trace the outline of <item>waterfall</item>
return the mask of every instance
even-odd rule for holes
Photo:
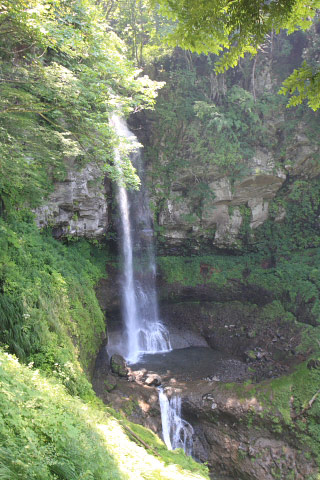
[[[174,395],[169,400],[162,387],[158,387],[159,395],[159,399],[161,415],[163,439],[168,449],[173,450],[181,447],[187,455],[191,456],[193,447],[193,437],[194,431],[192,426],[185,420],[181,416],[181,397]]]
[[[111,351],[119,353],[124,356],[128,363],[136,363],[141,356],[146,353],[152,353],[167,352],[171,350],[169,335],[159,318],[158,307],[155,283],[156,271],[155,258],[153,244],[153,231],[147,193],[143,185],[143,168],[141,150],[137,150],[131,154],[131,160],[141,179],[141,190],[128,193],[123,184],[122,162],[120,149],[115,150],[115,164],[119,168],[120,180],[118,187],[118,201],[121,219],[121,233],[123,264],[122,299],[122,306],[125,331],[117,345],[111,345]],[[114,115],[111,122],[117,134],[131,144],[137,143],[137,139],[128,128],[124,119]]]

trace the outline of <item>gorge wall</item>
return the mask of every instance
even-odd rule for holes
[[[218,249],[242,251],[259,243],[259,228],[269,220],[269,225],[292,222],[292,204],[299,202],[312,185],[313,192],[317,191],[317,179],[320,173],[319,158],[319,114],[303,108],[286,109],[285,100],[277,94],[283,80],[302,59],[311,55],[315,47],[315,30],[308,35],[297,33],[288,39],[283,36],[271,38],[255,60],[244,59],[237,68],[225,75],[214,76],[211,57],[188,54],[178,49],[154,65],[148,73],[157,80],[167,82],[161,91],[155,110],[136,114],[131,119],[131,126],[145,148],[148,182],[152,205],[159,252],[172,254],[208,252]],[[77,236],[100,237],[110,228],[110,183],[104,180],[101,167],[91,164],[82,169],[75,170],[71,161],[67,160],[67,178],[58,183],[46,206],[37,209],[37,221],[40,226],[51,225],[56,236]]]
[[[175,51],[173,57],[155,65],[153,73],[154,77],[168,83],[160,92],[155,111],[144,113],[132,123],[145,148],[149,171],[149,184],[155,215],[155,223],[161,252],[172,254],[208,252],[218,249],[241,251],[256,243],[259,237],[259,228],[269,220],[273,223],[290,222],[290,203],[299,201],[295,192],[297,188],[301,191],[320,175],[319,156],[319,114],[300,107],[291,110],[286,108],[284,99],[278,95],[282,79],[304,58],[309,56],[314,44],[314,37],[297,34],[289,40],[283,37],[272,37],[254,61],[242,60],[237,68],[217,78],[212,71],[212,59],[202,56],[191,56],[179,50]]]

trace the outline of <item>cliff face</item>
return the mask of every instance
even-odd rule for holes
[[[110,183],[106,178],[101,166],[93,163],[88,164],[82,168],[76,167],[72,159],[65,159],[67,173],[65,180],[54,183],[54,190],[45,204],[36,210],[36,222],[39,227],[52,226],[54,237],[60,237],[69,235],[82,237],[93,238],[101,237],[107,231],[110,220],[108,210],[108,195],[110,195]]]
[[[182,246],[186,240],[191,242],[195,250],[199,250],[204,240],[209,245],[220,248],[238,248],[241,244],[241,229],[244,225],[245,217],[249,218],[249,227],[252,233],[269,218],[269,205],[271,200],[275,198],[284,183],[292,179],[296,181],[302,178],[312,179],[320,173],[319,162],[314,160],[319,157],[319,148],[310,142],[305,134],[297,132],[286,152],[286,159],[290,159],[287,165],[279,167],[272,153],[265,148],[257,148],[251,160],[247,162],[247,172],[245,176],[234,181],[214,168],[203,169],[197,163],[189,170],[178,172],[166,198],[160,200],[158,216],[158,225],[160,229],[160,235],[168,248]],[[206,199],[202,204],[199,212],[195,212],[193,200],[193,191],[200,179],[207,182],[208,188],[214,195]],[[275,219],[277,223],[285,219],[286,211],[282,207]],[[155,204],[159,204],[159,197],[155,191],[152,197]]]
[[[312,32],[309,37],[296,35],[289,41],[283,37],[273,37],[255,60],[243,60],[237,69],[218,77],[214,74],[210,57],[190,56],[179,50],[154,67],[149,74],[158,80],[166,81],[166,86],[161,90],[155,111],[134,115],[131,120],[131,127],[145,147],[148,183],[160,253],[209,252],[216,249],[239,251],[256,242],[257,233],[266,222],[277,223],[288,221],[288,200],[297,186],[317,179],[320,173],[319,150],[319,114],[303,108],[286,109],[285,100],[277,94],[282,81],[314,46]],[[67,178],[56,183],[54,191],[45,205],[36,211],[38,226],[52,225],[55,237],[68,236],[100,237],[109,229],[110,217],[108,210],[110,183],[105,180],[101,165],[89,164],[78,170],[71,159],[66,159]]]
[[[202,251],[210,252],[215,249],[241,250],[256,241],[256,232],[268,220],[275,224],[286,220],[288,198],[301,181],[308,182],[320,175],[319,148],[319,114],[303,108],[287,109],[285,99],[277,95],[282,81],[312,46],[312,39],[296,36],[290,42],[282,37],[271,39],[264,51],[254,61],[243,60],[239,67],[226,75],[217,77],[213,74],[210,58],[201,56],[186,56],[184,52],[177,50],[172,58],[155,67],[153,74],[156,79],[167,81],[166,85],[160,93],[155,111],[133,119],[132,125],[145,147],[148,166],[149,188],[155,215],[155,228],[159,239],[160,252],[174,254]]]

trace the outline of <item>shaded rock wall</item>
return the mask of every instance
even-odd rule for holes
[[[148,181],[160,251],[167,254],[195,253],[217,249],[240,250],[248,244],[249,238],[253,243],[257,231],[270,217],[270,209],[273,199],[278,198],[285,187],[287,196],[298,181],[318,178],[320,173],[319,126],[319,113],[306,109],[286,109],[285,99],[277,94],[282,82],[301,62],[313,44],[315,34],[307,36],[303,34],[296,34],[288,39],[284,35],[272,36],[254,61],[243,59],[238,67],[221,76],[215,76],[212,67],[213,59],[195,54],[186,60],[184,52],[176,50],[172,57],[159,62],[150,73],[154,78],[166,81],[167,85],[161,90],[155,112],[139,113],[131,119],[132,127],[146,148]],[[283,222],[286,217],[286,209],[284,204],[273,219],[277,222]]]
[[[109,199],[111,191],[110,182],[105,179],[105,174],[100,166],[96,164],[90,163],[82,168],[77,167],[72,159],[66,159],[66,170],[67,172],[65,180],[54,183],[54,190],[44,205],[36,209],[36,222],[40,228],[48,226],[52,227],[54,236],[59,238],[67,235],[91,238],[101,237],[107,230],[110,222],[109,207]]]
[[[192,393],[187,386],[183,392],[183,413],[186,419],[191,422],[195,430],[195,455],[202,460],[207,459],[212,470],[214,479],[243,480],[272,480],[277,478],[285,480],[295,479],[300,480],[312,479],[317,473],[317,467],[312,459],[307,459],[303,451],[303,446],[284,424],[275,416],[268,416],[268,409],[252,394],[244,398],[214,382],[210,386],[199,383],[193,386]]]

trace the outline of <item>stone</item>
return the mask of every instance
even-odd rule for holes
[[[269,203],[262,198],[255,198],[248,201],[248,205],[251,210],[251,216],[250,229],[254,229],[263,224],[268,218],[268,209]]]
[[[68,235],[80,237],[97,238],[101,237],[107,230],[109,223],[107,193],[108,195],[109,185],[105,180],[105,176],[101,166],[93,163],[88,163],[84,168],[80,169],[75,165],[74,159],[70,158],[65,160],[67,175],[66,179],[55,183],[53,192],[49,197],[45,204],[35,210],[36,222],[39,228],[51,226],[55,237],[63,237]]]
[[[256,332],[252,330],[251,330],[247,332],[247,338],[251,339],[255,338],[256,334]]]
[[[114,377],[111,375],[107,375],[107,376],[103,383],[106,391],[109,392],[113,391],[117,386],[117,384]]]
[[[161,385],[162,381],[160,376],[156,374],[148,374],[146,378],[144,383],[149,386],[157,386]]]
[[[320,369],[320,360],[316,359],[310,359],[307,364],[307,368],[310,370],[315,369]]]
[[[301,124],[297,127],[297,131],[290,146],[287,151],[287,156],[290,160],[290,164],[286,164],[286,170],[293,176],[301,176],[305,178],[313,178],[319,175],[320,171],[320,163],[315,161],[315,159],[319,154],[319,145],[315,142],[311,141],[304,132],[305,126]]]
[[[127,377],[128,371],[127,365],[125,360],[122,356],[118,354],[113,354],[110,360],[111,371],[121,377]]]

